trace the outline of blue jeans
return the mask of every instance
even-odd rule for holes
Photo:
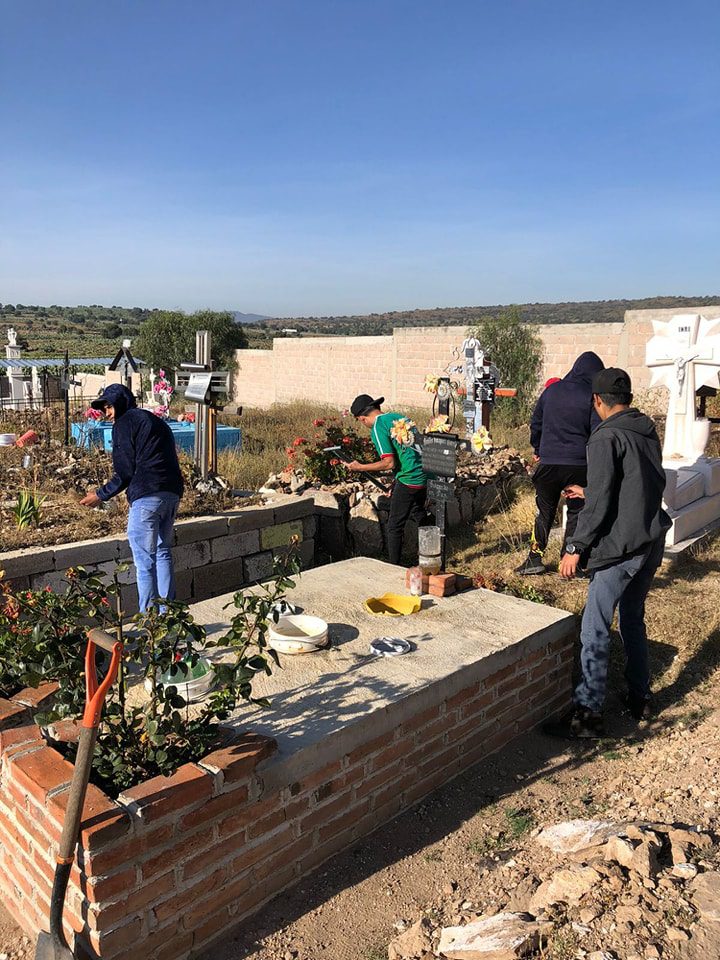
[[[650,694],[650,680],[647,635],[645,625],[645,602],[654,575],[662,560],[665,539],[664,534],[643,552],[606,568],[592,571],[581,627],[581,660],[582,678],[574,693],[574,702],[598,714],[602,711],[606,695],[611,627],[616,608],[618,612],[618,623],[626,658],[625,676],[631,696],[644,699]]]
[[[175,598],[175,585],[172,555],[173,531],[179,500],[178,495],[170,492],[160,492],[135,500],[130,506],[127,534],[136,570],[140,612],[148,610],[158,598],[171,600]]]

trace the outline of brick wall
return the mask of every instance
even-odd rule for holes
[[[239,369],[235,384],[235,393],[239,401],[249,406],[265,407],[274,402],[304,399],[326,402],[340,408],[348,406],[354,396],[362,392],[385,397],[388,402],[400,406],[428,406],[428,396],[423,390],[423,382],[427,373],[442,373],[463,341],[467,329],[462,326],[397,328],[390,337],[292,338],[274,340],[272,351],[237,351]],[[628,369],[637,391],[649,385],[649,372],[644,364],[645,345],[651,335],[653,319],[668,319],[680,311],[676,309],[662,310],[627,311],[624,323],[603,323],[538,325],[536,329],[545,346],[543,378],[565,375],[580,352],[597,351],[607,366],[618,365]],[[720,317],[720,306],[695,308],[708,318]]]
[[[177,598],[185,601],[200,600],[236,590],[245,585],[271,576],[273,556],[283,551],[294,537],[299,538],[299,552],[303,568],[311,567],[315,559],[316,524],[313,497],[278,497],[267,507],[252,507],[226,512],[218,516],[199,517],[178,521],[175,526],[175,545],[173,549]],[[120,577],[123,587],[123,601],[126,612],[131,614],[137,611],[136,577],[126,536],[115,536],[42,548],[37,547],[0,553],[0,568],[17,589],[63,589],[65,574],[70,567],[80,566],[100,574],[111,574],[117,562],[126,561],[130,566]]]
[[[68,932],[77,931],[81,955],[120,958],[131,955],[153,960],[173,960],[204,948],[270,898],[464,770],[488,756],[549,715],[567,707],[571,691],[572,633],[567,620],[455,671],[374,714],[357,719],[323,743],[323,752],[273,754],[274,741],[248,734],[196,764],[185,764],[172,778],[157,778],[125,792],[114,802],[93,786],[86,801],[78,860],[71,876],[66,914]],[[44,743],[23,706],[0,700],[0,746],[2,753],[0,804],[0,886],[4,903],[32,938],[47,922],[53,863],[72,767]]]

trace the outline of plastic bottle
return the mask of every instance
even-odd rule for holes
[[[419,567],[413,567],[409,573],[409,586],[410,594],[414,596],[422,596],[422,572]]]

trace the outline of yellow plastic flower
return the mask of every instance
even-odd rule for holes
[[[437,394],[438,390],[439,382],[439,377],[436,375],[426,375],[424,383],[424,391],[429,392],[427,393]]]
[[[493,449],[493,441],[486,427],[480,427],[473,435],[471,439],[471,445],[474,451],[477,453],[487,452]]]
[[[411,445],[414,441],[413,432],[415,428],[415,423],[408,418],[404,417],[394,421],[390,433],[391,437],[398,443],[402,445]]]
[[[436,433],[448,433],[452,429],[447,415],[439,415],[430,419],[425,431],[427,433],[435,432]]]

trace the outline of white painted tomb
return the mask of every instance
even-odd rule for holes
[[[720,518],[720,459],[705,457],[710,430],[710,421],[696,416],[696,392],[701,386],[718,387],[720,367],[720,319],[709,320],[698,314],[680,314],[667,322],[653,321],[654,336],[649,340],[646,349],[646,363],[652,373],[651,385],[665,385],[670,390],[663,451],[663,465],[666,473],[665,506],[674,523],[665,542],[671,547],[702,533]]]

